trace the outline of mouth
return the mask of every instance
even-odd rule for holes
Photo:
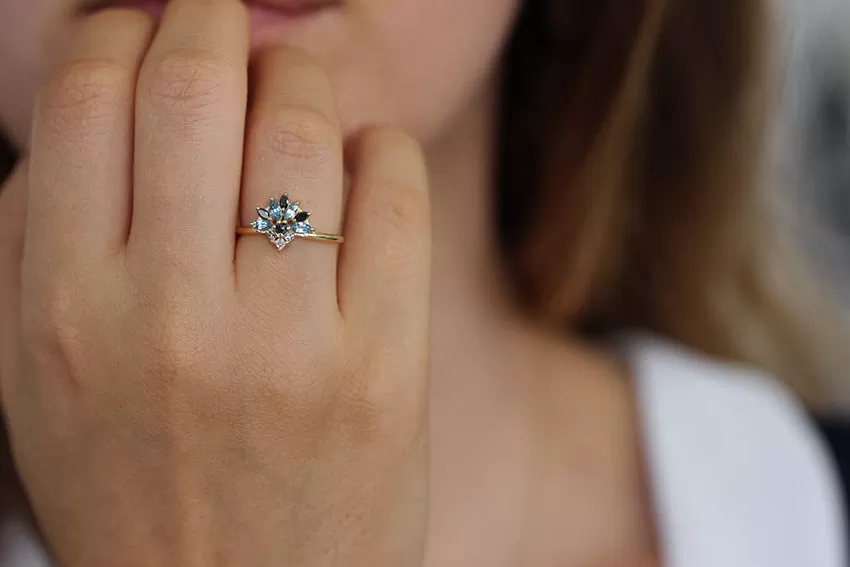
[[[337,6],[341,3],[341,0],[241,0],[251,11],[257,10],[277,13],[292,18],[306,16],[319,11]],[[92,13],[111,7],[123,7],[138,8],[147,11],[155,9],[159,12],[163,11],[170,0],[91,0],[83,3],[83,12]]]
[[[341,7],[343,0],[240,0],[248,9],[251,15],[253,44],[267,44],[274,39],[283,39],[296,32],[295,28],[300,27],[324,14],[337,10]],[[91,14],[108,8],[119,7],[139,9],[161,19],[169,0],[84,0],[82,10],[83,14]]]

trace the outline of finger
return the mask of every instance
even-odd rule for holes
[[[426,166],[421,150],[416,142],[403,133],[388,129],[377,129],[363,133],[352,142],[349,158],[352,181],[345,222],[346,241],[341,250],[339,273],[340,304],[346,324],[358,329],[376,329],[388,337],[420,339],[426,331],[429,311],[430,269],[430,229]]]
[[[8,399],[3,394],[10,392],[18,375],[18,354],[20,346],[19,333],[20,317],[21,263],[23,255],[27,202],[28,169],[25,160],[21,160],[18,166],[0,191],[0,399]]]
[[[342,139],[331,86],[325,73],[303,53],[289,49],[277,49],[258,59],[256,71],[257,81],[249,123],[241,213],[242,226],[250,226],[258,217],[257,207],[269,207],[270,198],[278,199],[285,193],[294,207],[297,201],[304,212],[298,219],[310,214],[306,222],[323,232],[338,233],[341,223],[343,172]],[[269,280],[285,272],[294,276],[287,278],[287,284],[297,290],[311,289],[310,295],[299,294],[306,301],[318,301],[336,307],[336,284],[337,246],[296,239],[279,254],[266,237],[250,236],[241,238],[237,256],[237,274],[241,288],[255,290],[268,287]],[[284,211],[283,228],[289,218]]]
[[[240,186],[247,93],[247,68],[249,45],[249,25],[245,7],[235,0],[175,0],[168,5],[158,32],[141,69],[137,94],[134,208],[128,251],[129,257],[139,256],[144,267],[160,263],[206,278],[216,266],[232,275],[235,214]]]
[[[123,248],[127,233],[131,193],[133,106],[135,86],[140,62],[149,44],[155,24],[149,16],[130,10],[107,10],[82,20],[38,98],[35,111],[32,145],[28,248],[35,262],[56,269],[70,268]]]

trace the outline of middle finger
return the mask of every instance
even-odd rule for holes
[[[137,96],[134,207],[128,253],[142,255],[145,266],[162,263],[207,278],[212,270],[232,274],[235,217],[240,185],[247,95],[247,70],[250,40],[249,20],[244,6],[236,0],[175,0],[170,3],[141,71]]]

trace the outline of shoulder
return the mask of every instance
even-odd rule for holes
[[[840,491],[835,468],[816,429],[794,398],[774,379],[750,369],[719,363],[653,337],[640,336],[627,339],[624,347],[634,375],[659,532],[672,566],[781,567],[785,566],[838,567],[845,565],[844,522]]]

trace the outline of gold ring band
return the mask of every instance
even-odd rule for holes
[[[341,244],[345,241],[344,236],[314,232],[301,235],[298,237],[310,240]],[[265,233],[259,232],[253,228],[248,228],[240,227],[236,229],[236,234],[242,236],[265,236]]]
[[[285,193],[279,200],[271,199],[267,208],[257,208],[258,218],[252,224],[250,228],[244,227],[236,227],[236,234],[246,236],[261,235],[266,236],[278,250],[282,250],[297,239],[301,239],[340,244],[344,242],[344,236],[316,232],[308,221],[310,213],[302,209],[298,202],[290,202],[288,197]]]

